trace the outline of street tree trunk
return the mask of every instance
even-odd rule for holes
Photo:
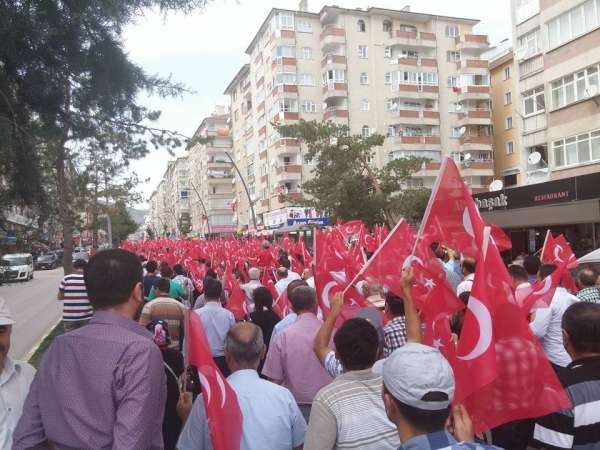
[[[56,175],[59,211],[59,215],[62,227],[64,252],[63,263],[64,273],[68,274],[72,272],[73,232],[73,221],[69,205],[68,178],[65,166],[65,151],[64,146],[61,142],[56,151]]]

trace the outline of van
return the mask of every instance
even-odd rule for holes
[[[4,272],[4,277],[5,281],[11,281],[15,280],[20,281],[26,281],[34,278],[34,269],[33,258],[30,253],[16,253],[14,254],[6,254],[1,258],[8,266]]]

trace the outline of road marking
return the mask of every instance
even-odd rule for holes
[[[62,318],[59,318],[56,322],[40,340],[32,348],[26,355],[22,360],[26,362],[30,360],[33,355],[37,351],[41,344],[56,327],[61,322]]]

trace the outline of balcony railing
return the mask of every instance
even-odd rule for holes
[[[324,57],[322,61],[322,66],[324,66],[330,64],[346,64],[346,55],[341,55],[329,54]]]
[[[349,112],[347,108],[343,107],[330,107],[325,110],[323,117],[325,121],[326,120],[332,118],[348,118],[349,116]]]

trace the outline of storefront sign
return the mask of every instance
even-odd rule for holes
[[[293,207],[288,207],[266,213],[263,216],[265,228],[268,229],[275,229],[282,228],[285,226],[290,226],[311,224],[320,226],[329,224],[329,218],[323,213],[313,208]]]

